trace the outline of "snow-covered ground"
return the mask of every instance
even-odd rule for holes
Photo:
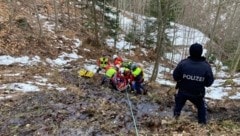
[[[60,69],[62,65],[67,66],[71,61],[76,61],[83,58],[83,57],[77,54],[76,48],[81,46],[81,40],[77,39],[71,39],[75,41],[75,44],[73,44],[73,51],[69,54],[64,52],[57,58],[53,60],[49,58],[43,59],[38,56],[31,58],[28,56],[24,56],[14,57],[5,55],[0,57],[0,65],[8,65],[15,64],[29,66],[33,67],[41,63],[45,65],[49,65],[52,67],[58,66]],[[169,35],[168,36],[174,45],[181,46],[181,45],[188,46],[196,42],[200,43],[204,45],[204,44],[210,39],[198,30],[190,28],[180,24],[172,23],[175,29],[169,29],[165,32]],[[232,92],[233,88],[232,86],[224,86],[226,79],[225,77],[229,77],[229,74],[225,72],[226,68],[224,67],[217,72],[213,66],[214,72],[217,78],[212,86],[207,89],[206,97],[214,99],[223,99],[223,97],[231,99],[240,99],[240,93],[235,94],[230,96],[228,92]],[[51,89],[55,89],[61,91],[67,90],[64,86],[60,86],[56,84],[51,84],[47,83],[48,79],[44,77],[38,76],[39,77],[34,77],[35,81],[29,81],[21,83],[17,82],[16,83],[0,84],[0,90],[13,90],[26,92],[35,91],[41,91],[40,86],[46,86]],[[172,73],[173,69],[163,65],[159,65],[159,73],[156,81],[157,83],[171,86],[175,86],[175,81],[165,79],[164,76],[165,73]],[[120,35],[116,45],[119,50],[135,48],[137,46],[133,46],[129,43],[124,40],[124,35]],[[132,26],[131,25],[133,21],[125,16],[121,15],[120,18],[121,22],[120,26],[122,26],[123,30],[130,29],[124,27],[128,26]],[[145,79],[148,80],[151,75],[153,67],[153,64],[149,63],[145,63],[143,67],[144,67]],[[85,68],[91,71],[96,72],[97,66],[93,64],[86,63]],[[54,25],[46,21],[43,26],[46,30],[52,32]],[[174,62],[178,63],[184,56],[178,56],[182,53],[177,54],[177,53],[173,55]],[[113,39],[109,38],[106,41],[109,46],[113,48]],[[236,85],[240,86],[240,77],[233,79]],[[172,57],[171,53],[166,53],[165,56],[167,59]],[[21,75],[21,73],[16,73],[13,75],[9,75],[5,74],[4,76],[12,76]],[[88,49],[82,49],[85,51],[91,51]],[[95,60],[86,60],[86,62],[93,61]],[[140,24],[139,27],[143,27],[143,24]],[[144,49],[140,49],[144,52],[147,51]],[[6,96],[3,98],[8,98],[11,96]],[[44,16],[41,16],[41,19],[44,19]],[[131,52],[131,55],[134,55],[134,52]],[[128,23],[128,25],[125,24]]]
[[[34,67],[34,66],[39,64],[40,63],[54,67],[56,65],[60,67],[62,66],[66,66],[69,62],[79,60],[77,59],[83,58],[82,56],[78,55],[74,52],[69,54],[65,53],[62,53],[57,59],[53,60],[49,59],[49,58],[45,60],[42,59],[38,56],[31,58],[27,56],[18,57],[4,56],[0,56],[0,65],[7,65],[16,64],[29,66]],[[223,97],[227,97],[230,99],[240,99],[240,93],[238,92],[237,94],[229,96],[227,92],[231,92],[232,89],[233,91],[233,87],[224,85],[226,78],[224,78],[229,76],[230,75],[222,70],[219,72],[214,71],[218,78],[217,78],[212,86],[208,88],[207,89],[206,97],[214,99],[222,99]],[[57,90],[62,91],[66,89],[64,86],[60,86],[55,84],[50,84],[46,82],[49,80],[44,77],[38,76],[40,77],[33,77],[37,80],[33,81],[29,81],[25,83],[14,83],[4,84],[0,85],[0,89],[3,90],[13,90],[26,92],[35,91],[40,91],[42,90],[38,87],[41,86],[46,86],[49,88],[54,88]],[[156,81],[160,84],[172,86],[176,85],[175,84],[175,82],[171,80],[168,80],[164,79],[164,73],[172,73],[172,69],[162,65],[159,65],[159,72],[158,77]],[[148,80],[151,75],[153,68],[153,64],[148,64],[144,66],[145,79]],[[97,65],[87,63],[90,61],[95,61],[93,60],[86,60],[86,63],[84,67],[88,70],[95,72],[96,72],[97,66]],[[240,78],[236,78],[232,80],[238,85],[240,85]],[[21,75],[21,73],[15,73],[14,75],[10,75],[6,74],[3,76],[12,76]],[[118,43],[120,49],[122,49],[121,42]]]

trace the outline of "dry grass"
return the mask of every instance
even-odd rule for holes
[[[66,87],[66,91],[60,92],[54,89],[49,89],[43,86],[43,91],[30,93],[18,93],[15,97],[8,99],[0,100],[0,135],[97,135],[135,135],[132,118],[125,94],[111,91],[110,88],[98,87],[101,76],[96,75],[91,79],[78,78],[76,74],[79,67],[82,67],[82,62],[72,62],[73,68],[64,73],[54,68],[40,64],[36,66],[23,66],[13,65],[0,67],[0,84],[19,82],[35,81],[34,76],[40,76],[48,79],[47,83],[57,84]],[[133,111],[137,121],[140,135],[183,136],[191,136],[195,135],[208,136],[231,135],[236,136],[240,135],[239,101],[230,100],[218,101],[212,100],[208,102],[211,109],[209,124],[205,126],[197,125],[196,110],[191,108],[191,104],[187,103],[187,107],[193,115],[188,116],[183,114],[179,121],[174,120],[168,116],[159,116],[163,113],[172,114],[171,109],[173,105],[173,96],[175,93],[175,89],[167,86],[162,86],[156,83],[151,83],[147,85],[149,91],[147,96],[135,96],[129,93],[132,103]],[[94,46],[89,46],[92,42],[91,34],[87,34],[87,30],[81,30],[81,33],[75,31],[74,25],[60,32],[54,38],[49,32],[44,35],[43,39],[39,40],[37,36],[37,29],[29,30],[25,31],[18,27],[16,23],[13,24],[12,31],[9,31],[7,20],[9,16],[9,8],[4,2],[0,2],[0,21],[3,29],[0,32],[0,54],[6,54],[16,56],[26,55],[31,56],[37,55],[44,59],[47,58],[56,58],[62,51],[69,52],[72,50],[73,40],[65,39],[60,35],[65,35],[69,38],[78,38],[86,39],[81,48],[78,49],[78,53],[87,58],[96,59],[100,57],[103,51],[107,52],[113,56],[114,50],[103,47],[100,49]],[[138,115],[141,109],[137,107],[142,103],[157,104],[159,108],[153,116],[150,111],[143,115]],[[147,58],[145,56],[141,56],[142,52],[140,49],[136,49],[135,56],[127,56],[134,61],[140,62],[144,59],[150,61],[155,59],[154,50],[150,51]],[[36,24],[32,22],[25,12],[20,14],[12,21],[15,22],[20,18],[26,18],[29,22],[30,28],[34,28]],[[54,13],[50,4],[46,1],[49,14]],[[84,51],[83,48],[89,48],[91,52]],[[170,79],[171,75],[165,74],[166,78]],[[166,65],[171,65],[167,62],[160,62]],[[233,94],[238,90],[236,89],[229,93]],[[65,46],[59,46],[61,41]],[[20,75],[10,76],[10,74],[19,74]],[[232,85],[232,81],[225,84]],[[6,94],[1,93],[1,96]],[[78,26],[82,29],[84,27]]]

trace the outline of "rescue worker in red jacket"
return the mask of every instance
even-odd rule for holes
[[[118,67],[119,69],[121,65],[122,65],[123,61],[123,59],[115,54],[114,56],[113,54],[113,61],[114,65]]]
[[[134,79],[134,78],[132,74],[130,69],[123,67],[121,67],[121,73],[123,73],[123,75],[126,80],[128,84],[131,84]]]
[[[127,80],[123,74],[124,70],[123,72],[123,68],[120,68],[117,72],[116,76],[114,76],[113,80],[116,87],[115,89],[122,92],[126,90],[127,88],[128,83]]]
[[[129,85],[129,89],[131,89],[131,91],[134,91],[133,85],[132,85],[134,78],[131,72],[131,70],[125,67],[121,67],[120,71],[121,69],[121,73],[123,73],[123,75],[126,81],[127,85]]]

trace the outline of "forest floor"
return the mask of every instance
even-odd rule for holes
[[[139,135],[217,135],[240,135],[240,120],[239,111],[240,102],[237,100],[208,100],[208,124],[204,126],[197,124],[197,114],[196,110],[189,102],[185,105],[183,112],[179,120],[172,119],[172,111],[174,104],[173,97],[174,89],[170,87],[161,85],[147,85],[148,95],[137,95],[130,93],[124,93],[118,92],[106,86],[99,86],[99,80],[102,75],[96,75],[92,78],[86,78],[78,77],[76,68],[65,69],[59,72],[46,66],[31,67],[27,67],[15,65],[9,66],[1,66],[1,84],[12,82],[20,82],[32,80],[32,75],[40,74],[41,75],[49,75],[49,83],[65,86],[68,89],[64,91],[57,91],[53,89],[41,88],[41,91],[25,93],[12,90],[1,90],[1,96],[5,96],[12,93],[13,97],[0,100],[1,109],[0,110],[0,135],[4,136],[13,135],[25,136],[30,135],[63,135],[67,136],[84,135],[136,135],[136,130],[133,118],[134,117]],[[20,76],[4,77],[5,74],[18,72],[25,71],[25,76]],[[130,109],[129,101],[132,104]],[[131,108],[133,112],[132,117]]]
[[[61,136],[117,136],[136,135],[136,133],[142,136],[167,136],[171,135],[176,136],[193,136],[197,135],[206,136],[222,136],[240,136],[240,100],[212,100],[208,99],[207,103],[208,107],[208,125],[198,125],[196,116],[198,111],[189,103],[185,105],[180,119],[176,121],[172,116],[172,112],[174,104],[174,95],[175,89],[169,86],[154,84],[147,84],[148,95],[137,95],[130,93],[123,93],[115,91],[107,86],[100,86],[99,81],[102,75],[96,75],[92,78],[86,78],[78,77],[77,70],[86,63],[81,59],[70,63],[72,66],[63,68],[53,67],[47,65],[41,64],[30,66],[16,64],[6,65],[0,65],[0,84],[32,82],[36,80],[35,76],[47,78],[47,83],[52,85],[56,84],[65,87],[66,91],[61,91],[45,86],[41,86],[39,91],[25,93],[20,91],[0,88],[0,97],[5,98],[0,100],[0,136],[50,136],[54,135]],[[27,56],[32,57],[37,55],[43,59],[50,58],[54,59],[63,52],[72,52],[73,39],[76,35],[83,39],[86,34],[83,30],[79,33],[76,28],[71,29],[69,27],[54,35],[50,32],[45,34],[41,40],[38,39],[38,29],[33,29],[31,22],[28,25],[28,19],[23,16],[13,21],[14,25],[10,27],[7,20],[9,11],[5,2],[0,2],[0,13],[2,18],[0,18],[0,55],[21,56]],[[98,48],[91,46],[84,45],[77,49],[77,54],[82,56],[86,59],[97,59],[101,53]],[[135,58],[129,58],[142,62],[144,58],[136,55]],[[82,48],[88,48],[92,52],[87,52]],[[144,60],[152,60],[145,56]],[[63,38],[63,35],[70,39]]]

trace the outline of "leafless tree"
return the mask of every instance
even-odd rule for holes
[[[54,11],[55,17],[55,26],[54,29],[56,33],[58,29],[58,4],[57,0],[53,0]]]
[[[151,78],[150,77],[150,82],[155,81],[157,77],[159,68],[159,63],[162,53],[161,54],[163,46],[162,44],[163,42],[163,38],[165,27],[164,21],[165,22],[163,19],[161,4],[161,0],[158,0],[157,3],[158,7],[157,5],[158,9],[158,15],[157,19],[158,23],[157,33],[157,37],[156,52],[157,56],[156,58],[154,67]]]
[[[99,46],[100,45],[101,47],[100,41],[99,43],[99,39],[98,32],[99,34],[98,22],[97,17],[96,4],[96,0],[92,0],[92,9],[93,13],[94,27],[94,37],[95,35],[94,40],[94,45]]]
[[[10,8],[9,19],[9,29],[10,31],[12,27],[12,23],[14,19],[15,13],[16,15],[15,10],[15,0],[8,0],[8,4]]]
[[[34,9],[35,11],[38,24],[39,28],[39,39],[41,39],[43,35],[43,31],[42,26],[40,19],[39,14],[36,3],[36,0],[31,1],[33,2]]]

